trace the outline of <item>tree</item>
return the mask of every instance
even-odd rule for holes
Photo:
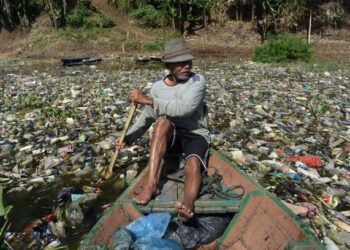
[[[66,0],[45,0],[45,8],[49,15],[51,23],[51,25],[57,29],[60,27],[64,26],[66,22],[67,9],[67,5]]]
[[[140,1],[137,4],[136,10],[142,8],[146,6],[153,6],[153,9],[163,13],[162,15],[166,20],[164,24],[171,24],[174,30],[179,31],[182,35],[187,29],[191,29],[198,18],[201,18],[202,22],[202,27],[206,27],[211,20],[210,15],[212,8],[217,6],[222,0],[162,0],[146,0]],[[142,16],[138,18],[142,18]]]
[[[262,18],[258,21],[258,31],[260,32],[261,38],[262,43],[264,43],[266,39],[267,33],[270,31],[275,31],[275,27],[281,15],[283,7],[287,0],[265,0],[261,1],[262,14]]]
[[[310,44],[311,40],[312,22],[312,16],[315,9],[321,4],[327,2],[327,0],[308,0],[306,1],[308,13],[309,19],[308,17],[309,22],[308,20],[307,40],[308,44]]]
[[[26,27],[30,27],[31,23],[35,18],[36,16],[40,14],[42,10],[46,10],[48,13],[53,27],[57,28],[65,25],[65,19],[67,11],[67,5],[66,0],[10,0],[0,0],[0,28],[2,27],[9,30],[13,30],[16,26],[20,25]],[[71,1],[76,3],[78,1]]]
[[[9,0],[0,0],[0,28],[4,27],[5,28],[9,30],[13,30],[15,26],[12,15],[11,5]]]
[[[222,0],[191,0],[193,1],[189,1],[191,6],[193,6],[198,10],[198,14],[202,16],[203,23],[203,27],[206,28],[208,24],[211,20],[210,12],[212,8],[217,6],[221,1]],[[195,14],[197,14],[196,12]]]

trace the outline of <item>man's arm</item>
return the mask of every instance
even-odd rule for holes
[[[155,115],[153,109],[149,106],[145,106],[141,114],[128,132],[124,140],[127,145],[130,145],[138,139],[143,136],[144,132],[145,133],[155,120]]]

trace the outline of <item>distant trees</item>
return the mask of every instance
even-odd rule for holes
[[[175,30],[179,30],[181,34],[187,31],[191,33],[196,22],[201,22],[201,27],[206,27],[211,20],[210,14],[213,7],[217,6],[223,0],[137,0],[108,0],[108,2],[114,5],[122,11],[130,14],[138,19],[141,24],[153,27],[159,27],[169,25]]]
[[[0,0],[0,28],[5,28],[9,30],[12,30],[18,25],[28,26],[30,22],[30,18],[31,18],[29,11],[29,1],[27,0]]]
[[[57,28],[65,25],[65,17],[67,13],[67,4],[66,0],[0,0],[0,28],[4,28],[11,31],[17,26],[29,27],[34,19],[43,11],[46,11],[49,15],[52,26]]]
[[[12,13],[9,0],[0,0],[0,28],[5,27],[7,27],[8,29],[12,29],[16,26],[13,23]]]
[[[121,11],[136,18],[141,24],[147,27],[163,27],[168,26],[182,33],[193,33],[195,29],[207,27],[212,21],[212,14],[220,11],[221,15],[227,18],[219,21],[222,23],[229,19],[251,22],[252,27],[257,29],[261,35],[262,41],[264,41],[269,33],[279,33],[285,31],[295,31],[303,29],[307,29],[310,35],[312,28],[324,27],[330,25],[335,28],[339,27],[344,24],[350,24],[349,18],[350,12],[350,0],[104,0]],[[22,26],[29,27],[35,18],[43,12],[46,12],[50,18],[52,26],[56,28],[62,27],[68,24],[72,21],[70,16],[78,9],[92,9],[91,0],[0,0],[0,29],[4,28],[8,30],[12,30],[17,26]],[[77,18],[81,16],[76,15]]]
[[[51,25],[56,28],[56,29],[65,25],[66,23],[67,8],[67,4],[66,0],[43,0],[43,5],[48,14],[49,14]]]
[[[225,2],[229,4],[229,9],[234,13],[229,13],[230,16],[237,20],[243,20],[245,15],[246,21],[250,10],[251,16],[250,21],[256,21],[256,26],[264,42],[268,33],[277,33],[285,31],[295,31],[303,29],[308,29],[308,41],[310,41],[311,30],[313,26],[317,28],[328,26],[331,23],[334,28],[339,27],[343,24],[349,24],[350,8],[350,0],[259,0],[228,0]]]
[[[244,21],[251,21],[252,27],[256,28],[261,35],[262,41],[265,41],[269,33],[277,33],[287,31],[295,31],[308,28],[311,32],[313,12],[318,14],[318,23],[320,23],[320,16],[326,17],[327,16],[333,17],[336,24],[341,24],[340,20],[346,19],[346,15],[340,16],[340,10],[349,12],[349,0],[162,0],[144,0],[140,1],[130,0],[108,0],[118,7],[121,6],[129,6],[126,10],[139,20],[142,25],[157,27],[166,25],[170,25],[175,29],[183,33],[186,31],[190,34],[196,26],[205,27],[212,21],[210,14],[220,7],[222,13],[223,5],[226,9],[227,17],[237,20]],[[321,26],[326,24],[325,21]],[[336,15],[338,19],[334,19]]]

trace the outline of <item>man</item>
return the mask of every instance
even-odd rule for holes
[[[159,180],[164,157],[167,152],[180,152],[184,154],[184,170],[185,174],[184,195],[183,200],[176,203],[176,209],[180,217],[185,221],[190,220],[193,216],[194,202],[197,197],[201,183],[201,168],[206,168],[206,163],[210,141],[205,112],[205,106],[204,101],[206,89],[204,76],[191,72],[193,56],[186,42],[182,39],[177,39],[166,43],[162,60],[170,73],[164,77],[158,78],[154,83],[150,92],[150,96],[146,96],[139,90],[135,90],[131,92],[129,98],[131,101],[145,106],[140,116],[125,137],[125,143],[129,145],[143,135],[151,125],[155,122],[150,149],[149,165],[150,169],[147,180],[141,193],[132,199],[139,204],[146,204],[158,194],[159,190],[157,184]],[[116,139],[116,147],[121,147],[119,139]]]

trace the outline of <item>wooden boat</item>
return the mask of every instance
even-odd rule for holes
[[[135,62],[138,63],[142,63],[157,62],[161,62],[161,58],[160,57],[152,56],[139,56],[135,58]]]
[[[63,62],[63,66],[79,65],[82,64],[89,64],[98,62],[102,60],[100,57],[72,57],[70,58],[62,58],[61,61]]]
[[[251,250],[272,249],[325,249],[321,243],[315,236],[308,225],[302,223],[300,219],[277,198],[232,164],[223,156],[215,150],[211,150],[211,154],[208,165],[208,175],[212,176],[216,171],[222,176],[222,180],[225,185],[230,186],[240,185],[245,189],[244,196],[226,200],[204,200],[200,197],[195,204],[195,213],[233,213],[231,221],[223,234],[217,239],[199,248],[200,249],[233,249],[242,250],[247,249]],[[122,194],[116,201],[113,206],[108,209],[82,242],[80,249],[87,249],[93,245],[106,246],[111,250],[112,242],[112,233],[118,228],[122,227],[152,211],[162,211],[175,212],[174,206],[176,200],[181,199],[182,187],[178,182],[168,179],[163,186],[160,194],[146,206],[137,205],[132,201],[132,197],[139,191],[145,179],[148,169],[146,168],[140,175]]]

